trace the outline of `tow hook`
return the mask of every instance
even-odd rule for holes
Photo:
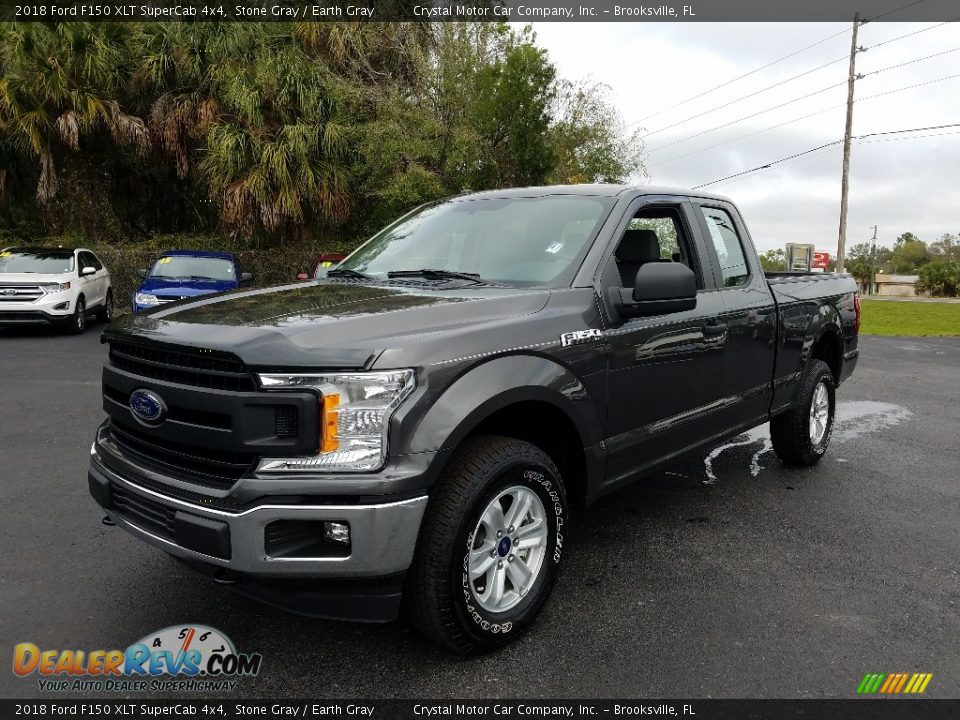
[[[109,527],[115,527],[116,523],[108,516],[105,515],[102,519],[102,525]]]

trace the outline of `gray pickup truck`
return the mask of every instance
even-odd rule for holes
[[[814,465],[830,444],[836,389],[855,368],[860,311],[855,282],[847,275],[763,272],[739,210],[725,197],[662,188],[598,185],[515,189],[462,195],[416,209],[376,235],[318,281],[179,301],[113,322],[102,335],[110,354],[103,372],[103,405],[108,417],[96,434],[89,470],[89,490],[114,524],[236,590],[299,613],[385,622],[405,612],[420,629],[441,643],[466,653],[505,645],[531,625],[548,599],[567,548],[577,539],[566,531],[569,507],[586,504],[676,460],[769,421],[773,448],[785,464]]]

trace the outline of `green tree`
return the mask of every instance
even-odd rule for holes
[[[765,251],[759,254],[759,258],[763,269],[767,271],[782,271],[786,269],[786,258],[784,250],[779,248]]]
[[[911,274],[930,261],[930,253],[925,243],[910,232],[902,234],[898,237],[890,254],[889,261],[893,273]]]
[[[565,184],[586,183],[621,183],[636,175],[645,177],[647,173],[642,160],[643,145],[639,130],[628,134],[620,113],[608,98],[610,88],[604,84],[589,82],[576,83],[561,79],[557,85],[550,139],[556,160],[550,176],[550,182]]]
[[[953,257],[947,257],[937,259],[923,266],[919,272],[919,277],[916,284],[916,289],[921,292],[927,292],[935,296],[954,297],[960,295],[960,260]]]

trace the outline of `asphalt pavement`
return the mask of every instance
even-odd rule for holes
[[[121,649],[156,629],[193,622],[220,628],[244,651],[263,653],[261,674],[240,683],[237,697],[389,698],[851,697],[866,672],[930,672],[929,697],[960,697],[960,339],[861,337],[862,358],[856,374],[839,390],[841,417],[830,453],[817,467],[801,470],[784,468],[770,451],[762,429],[615,494],[573,517],[562,575],[540,623],[518,643],[496,654],[464,659],[433,646],[404,624],[374,626],[328,622],[291,615],[240,597],[175,565],[161,552],[101,523],[102,514],[87,492],[86,471],[89,444],[101,417],[99,376],[105,353],[96,324],[83,337],[68,337],[46,329],[0,330],[0,475],[2,479],[0,618],[0,697],[46,697],[33,677],[20,679],[9,670],[14,643],[30,641],[45,649]]]

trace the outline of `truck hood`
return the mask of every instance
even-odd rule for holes
[[[5,284],[9,283],[18,284],[61,283],[77,279],[75,273],[46,274],[30,273],[0,273],[0,284]]]
[[[142,283],[137,292],[150,294],[164,298],[173,297],[177,298],[197,296],[234,289],[238,287],[237,281],[221,280],[200,281],[191,279],[161,278],[154,278],[148,277]]]
[[[390,286],[321,281],[257,290],[241,290],[195,300],[185,300],[141,314],[119,318],[104,333],[105,338],[148,338],[156,341],[233,352],[251,366],[279,368],[348,368],[369,367],[384,350],[414,345],[427,339],[436,341],[440,332],[452,357],[456,352],[456,330],[474,332],[485,324],[496,325],[515,317],[536,313],[546,305],[550,290],[476,287],[440,291]]]

